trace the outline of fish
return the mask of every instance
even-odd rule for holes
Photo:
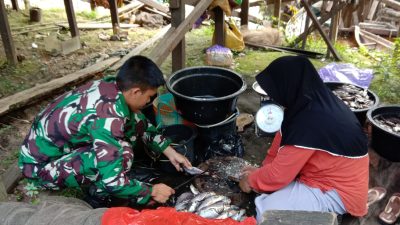
[[[231,218],[237,221],[241,221],[246,212],[246,211],[245,209],[241,209],[238,213],[238,214],[232,216]]]
[[[195,195],[198,195],[200,193],[193,185],[192,183],[190,186],[190,188],[191,192]]]
[[[193,193],[189,192],[184,192],[186,193],[181,194],[177,199],[175,206],[176,211],[186,211],[189,201],[194,197]]]
[[[210,218],[208,219],[216,218],[223,212],[228,209],[230,208],[229,204],[225,204],[224,202],[220,201],[201,210],[202,211],[197,212],[198,215],[204,218]]]
[[[210,196],[216,195],[216,193],[214,192],[203,192],[196,195],[190,202],[189,200],[188,210],[186,211],[191,212],[195,212],[197,208],[201,203],[204,199]]]
[[[235,215],[239,213],[238,209],[236,209],[232,207],[229,208],[221,213],[218,217],[215,218],[218,219],[223,219],[230,218]]]
[[[198,206],[196,211],[201,211],[202,209],[214,204],[221,201],[228,205],[232,202],[231,201],[228,197],[221,195],[212,195],[214,196],[210,196],[203,200],[199,206]]]

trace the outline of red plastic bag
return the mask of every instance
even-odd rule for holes
[[[244,221],[240,222],[234,220],[230,218],[224,219],[207,219],[199,216],[193,213],[181,212],[177,212],[174,208],[168,207],[162,207],[155,209],[143,210],[140,212],[134,209],[126,207],[117,207],[108,209],[103,215],[101,225],[256,225],[256,221],[254,217],[247,217]]]

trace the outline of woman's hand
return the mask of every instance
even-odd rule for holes
[[[166,150],[163,153],[170,161],[173,166],[178,170],[176,171],[183,171],[183,169],[181,168],[181,164],[182,165],[186,168],[190,169],[192,166],[189,160],[184,156],[177,152],[176,151],[176,150],[169,146],[168,146]]]
[[[246,166],[242,168],[241,172],[242,176],[247,175],[248,175],[259,168],[252,166]]]
[[[248,181],[248,174],[244,174],[246,175],[243,175],[239,182],[239,186],[242,191],[246,193],[250,193],[252,190]]]

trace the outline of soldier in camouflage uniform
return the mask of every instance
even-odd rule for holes
[[[134,179],[129,179],[127,173],[131,168],[134,156],[134,148],[139,137],[152,151],[165,154],[177,170],[181,170],[181,165],[190,169],[191,165],[187,158],[178,153],[169,145],[170,141],[159,134],[156,128],[149,123],[140,111],[157,92],[157,88],[165,83],[162,73],[152,61],[142,56],[134,56],[123,65],[116,78],[110,77],[88,83],[76,89],[57,98],[44,109],[35,119],[29,132],[24,141],[20,150],[19,166],[24,176],[41,187],[54,190],[65,187],[79,187],[89,184],[95,187],[95,195],[104,197],[109,196],[128,199],[135,199],[137,204],[146,204],[151,199],[163,203],[174,193],[173,189],[164,184],[156,184],[151,186]]]

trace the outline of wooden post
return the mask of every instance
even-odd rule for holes
[[[18,0],[11,0],[13,10],[19,11],[19,9]]]
[[[341,11],[338,12],[338,13],[332,16],[330,27],[329,37],[332,43],[335,44],[337,40],[339,24],[340,19],[341,15]],[[328,59],[330,57],[330,53],[328,50],[327,55]]]
[[[17,60],[15,48],[8,20],[4,2],[3,0],[0,0],[0,30],[1,36],[3,43],[4,48],[7,59],[10,64],[15,65],[17,64]]]
[[[274,16],[276,20],[275,23],[276,26],[279,27],[280,21],[280,17],[281,13],[280,12],[281,4],[282,0],[274,0]]]
[[[75,17],[73,5],[72,0],[64,0],[65,9],[67,14],[68,21],[70,29],[71,35],[73,37],[79,36],[79,31],[77,25],[76,19]]]
[[[220,7],[215,7],[213,11],[214,11],[215,17],[215,38],[216,44],[220,45],[221,46],[225,46],[225,34],[224,30],[225,28],[224,13]]]
[[[109,0],[109,4],[110,8],[111,18],[113,30],[113,34],[116,35],[120,34],[119,33],[119,21],[117,5],[116,0]]]
[[[302,40],[302,44],[301,49],[305,49],[307,39],[308,35],[308,33],[305,33],[305,35],[303,35]],[[305,27],[304,32],[307,32],[308,31],[309,23],[310,25],[310,20],[309,16],[306,15]]]
[[[171,27],[165,35],[165,37],[154,47],[152,51],[149,55],[149,58],[153,60],[159,67],[162,63],[177,45],[183,37],[187,31],[189,31],[192,27],[192,26],[196,21],[204,12],[209,6],[213,0],[200,0],[193,10],[180,25],[176,28]]]
[[[304,0],[301,1],[308,15],[311,19],[314,24],[321,35],[323,39],[327,45],[329,50],[331,51],[333,55],[336,60],[340,60],[339,54],[336,51],[334,47],[327,36],[324,32],[317,18],[306,1]]]
[[[241,25],[248,25],[249,18],[248,14],[249,10],[249,0],[243,0],[241,6],[240,19],[241,17]]]
[[[310,19],[308,15],[306,15],[306,19],[305,24],[304,32],[306,32],[305,35],[303,35],[302,40],[302,44],[301,49],[305,49],[306,45],[306,43],[308,35],[308,30],[310,23]],[[307,1],[310,3],[311,3],[311,0]]]
[[[24,4],[25,8],[24,7],[25,11],[29,11],[30,7],[30,0],[24,0]]]
[[[174,72],[185,67],[185,55],[186,57],[185,50],[185,36],[183,36],[181,40],[173,50],[172,53],[172,72]],[[174,8],[170,7],[171,15],[171,26],[175,28],[177,28],[185,19],[185,7],[184,0],[171,0],[170,2]]]

